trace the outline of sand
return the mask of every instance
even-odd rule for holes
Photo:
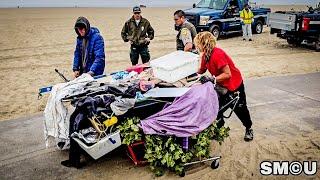
[[[124,69],[130,65],[129,54],[129,45],[121,40],[120,33],[123,24],[131,15],[131,8],[117,8],[113,9],[103,8],[27,8],[23,9],[0,9],[0,80],[1,84],[0,93],[0,120],[10,119],[41,112],[44,108],[46,103],[46,97],[37,100],[38,88],[49,85],[53,85],[62,81],[54,71],[55,67],[65,74],[68,78],[72,78],[72,64],[76,35],[73,28],[77,16],[86,16],[90,21],[92,26],[98,27],[105,40],[106,48],[106,73]],[[270,35],[267,27],[262,34],[254,36],[254,42],[243,42],[239,36],[219,40],[218,45],[224,49],[232,58],[240,69],[245,78],[313,72],[320,72],[320,55],[311,49],[290,47],[285,40],[278,39],[275,35]],[[175,37],[176,33],[173,29],[173,20],[172,13],[178,8],[148,8],[143,10],[143,16],[149,19],[155,30],[155,37],[150,46],[152,59],[162,56],[175,50]],[[288,6],[280,6],[272,9],[288,9]],[[297,6],[300,10],[303,6]]]

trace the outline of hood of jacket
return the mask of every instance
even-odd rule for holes
[[[85,36],[87,36],[90,32],[91,29],[89,21],[84,17],[79,17],[76,21],[74,28],[76,33],[77,33],[78,37],[81,37],[80,33],[78,32],[77,28],[80,24],[85,26],[86,32]]]

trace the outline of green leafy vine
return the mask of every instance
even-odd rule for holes
[[[218,128],[214,123],[206,129],[197,135],[193,137],[189,138],[189,147],[188,151],[183,151],[181,145],[181,138],[171,136],[149,135],[144,135],[145,147],[145,153],[144,157],[150,164],[150,169],[154,172],[156,176],[162,176],[167,168],[168,169],[180,175],[184,172],[184,164],[191,161],[194,158],[208,158],[210,154],[210,145],[212,140],[216,140],[220,145],[229,135],[230,127],[224,127]],[[128,145],[136,141],[142,140],[143,136],[137,124],[141,121],[137,118],[128,118],[120,125],[118,127],[121,133],[122,139],[122,143]]]

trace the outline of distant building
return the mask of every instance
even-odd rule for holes
[[[146,5],[140,5],[140,8],[146,8]]]

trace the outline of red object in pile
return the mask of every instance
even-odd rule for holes
[[[150,66],[146,64],[137,64],[139,65],[132,66],[126,69],[127,72],[135,71],[136,72],[139,74],[143,71],[145,71],[143,70],[150,67]]]
[[[128,149],[127,154],[129,158],[133,161],[135,165],[145,165],[147,162],[148,161],[144,159],[145,151],[144,141],[138,141],[136,142],[131,144],[127,146]]]

